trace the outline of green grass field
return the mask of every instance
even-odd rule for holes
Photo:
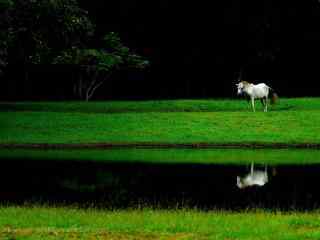
[[[247,102],[243,100],[183,100],[161,101],[121,102],[72,102],[6,103],[0,103],[0,143],[4,144],[11,143],[153,143],[241,143],[262,143],[271,144],[275,143],[296,144],[320,143],[320,98],[300,98],[298,99],[281,99],[278,105],[270,108],[270,112],[266,113],[260,111],[255,113],[251,112]]]
[[[274,240],[283,240],[320,239],[320,216],[319,212],[307,213],[298,213],[268,212],[259,210],[240,212],[213,211],[203,212],[196,210],[154,210],[150,209],[132,210],[122,210],[108,211],[91,209],[83,210],[74,208],[40,207],[0,207],[0,239],[30,239],[34,240],[45,239],[111,239],[118,240],[131,239],[149,240],[153,239],[170,240],[175,239],[198,240],[251,240],[255,239]]]
[[[117,148],[113,149],[100,150],[92,149],[58,150],[18,149],[0,149],[0,159],[14,160],[19,159],[23,159],[29,161],[43,161],[47,160],[54,161],[64,161],[118,163],[136,163],[159,164],[211,164],[234,165],[248,165],[252,162],[263,165],[268,164],[269,166],[280,165],[299,165],[320,164],[320,151],[312,149],[160,149],[128,148]]]

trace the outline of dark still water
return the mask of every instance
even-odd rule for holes
[[[195,207],[203,209],[221,208],[226,209],[239,209],[259,207],[274,209],[312,209],[320,207],[320,165],[288,165],[278,166],[252,165],[248,164],[239,166],[234,165],[198,164],[131,163],[69,161],[6,159],[1,159],[0,178],[0,199],[1,203],[21,204],[25,202],[63,204],[78,204],[82,206],[91,206],[111,208],[121,208],[142,206],[157,207]]]

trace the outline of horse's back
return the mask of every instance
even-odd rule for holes
[[[269,86],[264,83],[258,83],[260,84],[256,84],[255,86],[262,89],[267,89],[265,88],[269,89]]]
[[[269,90],[269,86],[268,86],[264,83],[260,83],[255,85],[254,86],[254,92],[255,97],[261,98],[264,97],[268,96]]]

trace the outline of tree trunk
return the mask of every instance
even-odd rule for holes
[[[83,85],[83,81],[81,73],[79,75],[78,92],[78,95],[81,100],[82,98],[82,90],[83,86],[81,85]]]
[[[101,86],[102,86],[105,81],[111,76],[112,72],[110,72],[104,77],[99,80],[99,77],[97,72],[96,71],[93,75],[92,73],[92,80],[90,84],[86,87],[86,95],[85,100],[88,101],[90,100],[97,89]]]

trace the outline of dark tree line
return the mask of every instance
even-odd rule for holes
[[[248,81],[264,81],[277,89],[282,96],[318,95],[318,90],[314,86],[319,83],[318,58],[320,51],[320,4],[317,0],[293,1],[287,4],[277,0],[230,0],[210,2],[155,0],[120,0],[116,1],[84,0],[24,0],[0,0],[0,68],[3,72],[1,81],[7,77],[11,92],[14,87],[13,79],[8,76],[18,74],[15,68],[24,73],[24,77],[16,76],[16,81],[27,87],[28,77],[34,79],[32,68],[55,69],[64,65],[71,80],[68,87],[84,99],[92,90],[84,90],[84,86],[93,86],[88,83],[97,77],[95,83],[99,85],[102,76],[109,79],[96,90],[93,98],[105,99],[106,83],[112,84],[112,92],[107,92],[111,97],[124,96],[142,96],[150,98],[232,97],[233,82],[239,77],[239,71],[243,68],[243,78]],[[128,46],[137,53],[147,57],[152,63],[147,71],[141,71],[136,75],[127,74],[127,61],[123,59],[115,68],[110,79],[98,65],[99,73],[91,74],[96,69],[88,66],[105,58],[102,53],[109,49],[105,42],[106,33],[119,33],[122,46]],[[112,50],[116,55],[122,51]],[[280,55],[281,43],[284,51]]]
[[[119,30],[126,41],[134,44],[142,49],[146,47],[152,59],[152,70],[149,76],[149,80],[157,83],[159,87],[157,95],[165,97],[204,97],[229,96],[232,88],[232,81],[238,78],[239,70],[243,69],[243,76],[249,81],[270,79],[274,81],[280,78],[278,68],[280,64],[280,11],[283,11],[281,3],[275,0],[249,1],[233,0],[206,2],[156,0],[152,1],[142,0],[122,0],[105,3],[97,0],[94,3],[82,0],[81,4],[94,12],[98,30],[107,27]],[[216,86],[221,89],[221,95],[210,90]],[[110,24],[105,24],[106,20]],[[134,40],[130,39],[134,36]]]
[[[20,81],[25,85],[29,84],[29,73],[30,69],[46,67],[57,68],[62,66],[66,69],[74,73],[73,86],[75,96],[82,99],[89,100],[93,95],[97,89],[111,77],[113,72],[125,68],[136,68],[143,69],[148,65],[148,61],[139,55],[131,51],[128,47],[124,46],[117,33],[111,32],[105,33],[101,40],[95,36],[95,26],[88,17],[88,12],[79,7],[77,0],[0,0],[0,72],[3,76],[9,66],[13,66],[15,71],[19,71],[24,73]]]

